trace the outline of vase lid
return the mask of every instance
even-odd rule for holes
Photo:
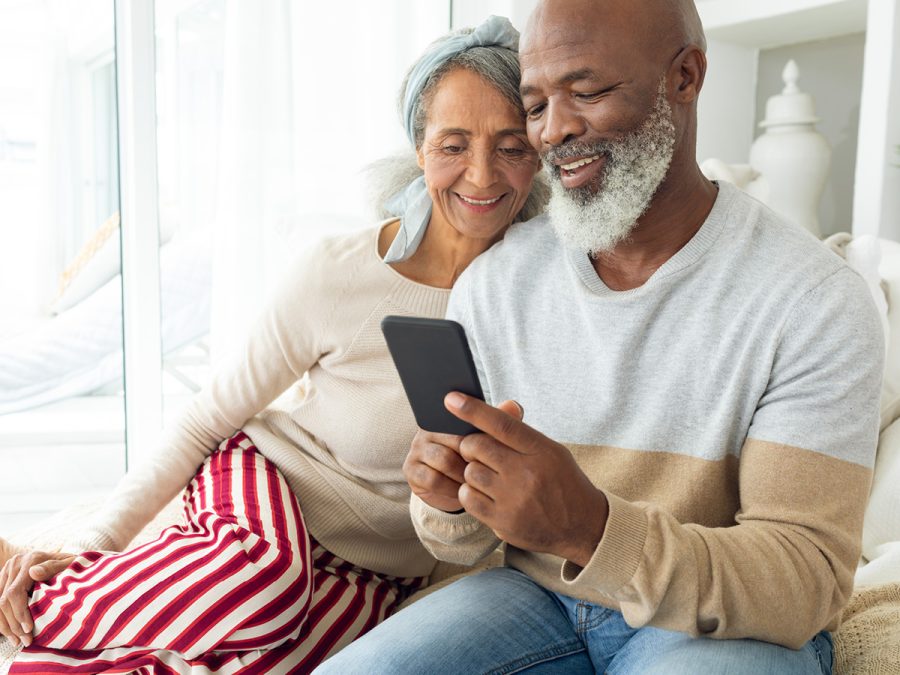
[[[758,125],[763,128],[779,125],[814,124],[820,120],[816,115],[814,98],[809,94],[801,91],[798,86],[799,74],[799,68],[793,59],[788,61],[782,73],[782,77],[785,86],[781,94],[770,97],[766,104],[766,118]]]

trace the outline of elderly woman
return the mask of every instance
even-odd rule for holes
[[[430,573],[435,562],[416,538],[408,511],[409,489],[400,469],[415,431],[414,421],[380,332],[380,320],[386,313],[442,317],[452,284],[471,261],[498,240],[512,222],[537,214],[546,192],[532,187],[539,162],[525,135],[516,49],[518,35],[506,19],[493,17],[476,29],[451,34],[435,42],[413,66],[401,91],[401,114],[419,166],[412,172],[391,161],[377,165],[394,179],[380,184],[392,218],[367,231],[326,239],[300,260],[252,330],[244,349],[218,371],[166,436],[152,461],[125,476],[87,536],[77,541],[80,556],[15,551],[3,540],[1,586],[5,588],[0,631],[25,643],[11,672],[45,672],[76,667],[90,673],[144,669],[168,672],[304,672],[387,617]],[[122,552],[129,541],[181,490],[184,504],[183,522],[165,529],[156,541]],[[266,407],[295,384],[287,409]],[[36,585],[28,601],[32,578],[51,580]]]

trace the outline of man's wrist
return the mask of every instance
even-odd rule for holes
[[[561,557],[582,568],[588,565],[602,539],[608,517],[609,510],[608,501],[604,493],[600,490],[595,489],[595,495],[591,501],[596,505],[586,510],[582,526],[578,528],[576,540],[571,542],[571,549]]]

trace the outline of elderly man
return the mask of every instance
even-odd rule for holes
[[[878,398],[884,347],[876,314],[862,280],[814,239],[728,184],[704,179],[695,161],[696,107],[706,68],[703,31],[691,0],[546,0],[530,18],[520,55],[529,140],[542,154],[554,187],[548,214],[516,228],[470,267],[454,289],[448,313],[466,328],[487,397],[497,408],[453,392],[445,401],[448,409],[485,432],[462,437],[419,432],[404,468],[414,494],[411,509],[422,542],[441,559],[474,564],[503,542],[506,564],[448,586],[409,607],[325,664],[322,673],[608,672],[613,673],[831,673],[831,637],[851,591],[878,430]]]

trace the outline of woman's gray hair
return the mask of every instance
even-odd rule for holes
[[[424,138],[424,131],[430,106],[439,84],[448,73],[458,68],[468,70],[477,74],[490,84],[519,111],[524,119],[524,112],[519,93],[519,88],[521,75],[517,52],[511,49],[495,45],[488,47],[472,47],[449,58],[431,73],[413,108],[413,135],[416,149],[420,148]],[[411,76],[417,64],[413,64],[407,73],[398,95],[398,109],[402,122],[404,100]],[[451,33],[436,40],[434,44],[447,40],[455,35],[472,33],[474,29],[466,28]]]
[[[429,77],[414,107],[412,131],[416,150],[421,147],[430,107],[439,85],[446,75],[455,69],[464,69],[476,73],[491,85],[519,111],[523,118],[525,114],[519,94],[520,70],[517,53],[510,49],[496,45],[472,47],[455,55],[440,65]],[[375,206],[376,218],[386,218],[391,215],[386,206],[388,200],[403,189],[424,172],[419,168],[415,152],[405,152],[373,162],[365,169],[371,202]],[[541,169],[535,177],[531,192],[514,222],[527,220],[542,213],[549,198],[549,187]],[[413,64],[403,81],[398,96],[398,108],[402,122],[404,101],[411,74],[417,64]],[[437,44],[453,36],[473,32],[474,28],[464,28],[441,37],[432,44]]]

